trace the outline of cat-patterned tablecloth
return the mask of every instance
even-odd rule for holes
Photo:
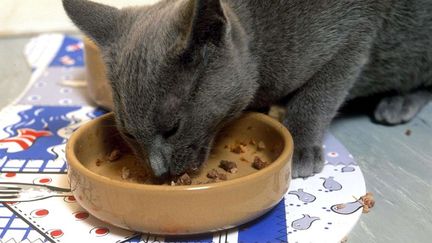
[[[66,174],[67,167],[64,152],[65,145],[71,133],[83,123],[106,112],[91,105],[85,87],[82,40],[59,34],[50,34],[36,37],[26,46],[25,53],[33,71],[29,84],[25,90],[14,103],[0,111],[0,202],[0,242],[177,242],[321,242],[339,242],[347,235],[357,222],[362,212],[362,203],[357,199],[366,193],[365,184],[360,168],[345,147],[331,134],[327,134],[323,145],[326,162],[324,169],[321,173],[309,178],[292,180],[290,187],[282,201],[268,213],[258,219],[234,229],[186,237],[156,236],[121,229],[102,222],[95,218],[78,205],[70,192]],[[46,188],[38,193],[31,194],[31,199],[23,197],[21,202],[7,202],[7,194],[12,187]]]

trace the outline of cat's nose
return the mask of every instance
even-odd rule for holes
[[[162,154],[162,153],[155,151],[151,151],[149,154],[149,162],[153,172],[155,176],[159,177],[167,173],[169,169],[168,170],[167,162]]]
[[[150,145],[148,153],[149,155],[149,163],[155,176],[161,176],[169,172],[169,167],[171,156],[172,150],[169,145],[164,144],[163,139],[161,136],[157,136],[154,140],[152,144]]]

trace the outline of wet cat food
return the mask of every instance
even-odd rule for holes
[[[344,204],[337,204],[336,207],[337,210],[342,209],[346,207]]]
[[[219,173],[218,176],[219,179],[222,180],[227,180],[228,179],[226,174],[222,173]]]
[[[266,149],[266,146],[264,142],[263,141],[259,141],[257,145],[257,149],[258,151],[262,151],[262,150]]]
[[[230,146],[230,151],[237,154],[244,153],[246,152],[246,146],[239,143],[240,144],[237,144]]]
[[[125,167],[122,167],[121,174],[121,178],[124,180],[130,179],[130,172],[129,168]]]
[[[119,149],[115,149],[111,151],[107,159],[108,161],[112,162],[117,160],[121,157],[121,153]]]
[[[263,161],[259,156],[255,156],[254,160],[252,164],[252,167],[258,170],[260,170],[268,166],[270,163]]]
[[[221,160],[219,166],[221,168],[228,172],[233,174],[238,172],[237,164],[235,162],[226,160]]]
[[[175,181],[175,185],[190,185],[192,184],[192,180],[190,176],[186,173],[181,176]]]
[[[218,173],[216,169],[214,169],[210,170],[207,174],[207,178],[213,179],[217,179],[218,177]]]
[[[222,180],[227,180],[227,175],[223,173],[218,172],[216,169],[214,169],[210,170],[207,174],[207,178],[215,180],[219,179]]]
[[[174,185],[172,186],[218,183],[227,180],[233,180],[254,173],[258,170],[264,168],[277,158],[278,154],[269,152],[273,147],[277,147],[280,152],[282,145],[276,145],[270,142],[263,142],[263,138],[248,137],[246,132],[243,137],[235,139],[227,133],[217,138],[206,162],[201,165],[199,170],[193,172],[188,170],[188,173],[173,177],[154,177],[150,167],[146,158],[139,159],[133,152],[127,144],[120,142],[107,141],[107,150],[100,156],[94,159],[89,167],[96,173],[101,174],[113,179],[129,183],[140,183],[154,185]]]
[[[411,134],[411,130],[409,129],[408,128],[405,132],[406,137],[407,136],[410,136]]]

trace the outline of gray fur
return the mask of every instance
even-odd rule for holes
[[[403,103],[404,110],[379,105],[376,114],[378,121],[394,124],[408,121],[431,99],[426,87],[432,87],[432,50],[430,46],[432,39],[432,2],[427,0],[321,0],[250,1],[232,0],[164,0],[152,6],[128,8],[119,10],[82,0],[63,0],[66,11],[75,24],[98,43],[102,50],[113,89],[116,117],[119,128],[125,136],[133,137],[137,154],[145,149],[149,150],[150,165],[157,176],[168,172],[177,175],[189,169],[195,169],[206,159],[216,132],[228,121],[238,116],[245,110],[265,108],[277,102],[286,105],[287,113],[284,122],[294,136],[295,146],[293,177],[307,177],[322,170],[323,162],[321,146],[324,132],[344,101],[359,97],[390,91],[411,99]],[[409,95],[420,91],[423,95]]]

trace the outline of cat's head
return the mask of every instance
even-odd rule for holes
[[[63,4],[67,13],[74,23],[99,46],[102,52],[113,91],[116,119],[119,129],[134,145],[136,153],[147,149],[151,168],[157,176],[167,173],[178,175],[188,170],[197,168],[207,157],[213,140],[217,132],[225,122],[238,115],[245,109],[252,99],[256,89],[254,67],[247,50],[247,39],[241,29],[238,21],[231,11],[218,0],[173,0],[163,1],[151,6],[119,9],[83,0],[64,0]]]

